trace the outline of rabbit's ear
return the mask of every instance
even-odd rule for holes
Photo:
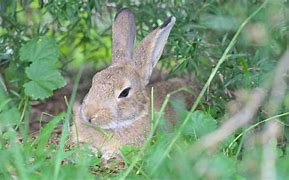
[[[134,54],[134,64],[142,77],[145,85],[148,84],[153,68],[157,63],[161,56],[163,50],[168,38],[170,32],[172,28],[175,23],[175,17],[172,16],[167,20],[159,27],[153,31],[143,39],[139,46],[136,50]]]
[[[116,14],[112,29],[112,63],[118,63],[127,61],[132,59],[133,50],[134,48],[135,36],[136,32],[135,25],[134,17],[133,13],[128,10],[127,8],[123,8]]]

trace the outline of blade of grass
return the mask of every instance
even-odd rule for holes
[[[151,91],[151,96],[150,94],[151,100],[151,110],[150,108],[151,113],[151,122],[150,120],[151,123],[150,124],[152,128],[154,125],[153,121],[152,120],[154,120],[154,112],[155,114],[154,109],[154,89],[152,86]]]
[[[239,145],[237,149],[236,156],[235,154],[236,159],[238,159],[240,154],[245,140],[245,136],[242,136],[241,140],[240,141]]]
[[[230,149],[237,140],[247,132],[258,126],[263,123],[267,122],[271,120],[275,120],[274,119],[289,115],[289,112],[285,112],[287,113],[284,113],[274,116],[271,117],[266,119],[254,124],[246,129],[241,133],[229,144],[228,149]]]
[[[17,175],[19,175],[19,179],[24,179],[22,180],[30,179],[27,177],[29,177],[26,166],[26,163],[24,159],[23,151],[22,147],[18,144],[14,143],[11,148],[11,152],[9,152],[13,154],[10,156],[14,159],[11,159],[14,161],[14,165],[17,171]]]
[[[63,158],[63,154],[65,143],[66,140],[68,135],[68,131],[69,121],[71,117],[73,105],[75,101],[77,90],[78,85],[83,71],[83,67],[81,67],[77,74],[76,79],[73,86],[72,94],[70,98],[69,104],[65,118],[62,129],[62,132],[60,141],[59,145],[55,158],[55,162],[54,175],[53,175],[55,180],[58,179],[59,172],[60,170],[61,162]]]
[[[46,148],[45,148],[49,140],[50,136],[57,125],[60,121],[64,119],[65,115],[63,112],[55,117],[43,128],[40,131],[38,139],[37,147],[39,150],[38,152],[37,150],[38,156],[40,156],[46,152]]]
[[[166,150],[161,156],[159,159],[159,163],[155,165],[153,171],[152,169],[152,174],[154,174],[166,156],[168,155],[172,148],[175,143],[180,136],[183,129],[189,120],[193,111],[194,111],[200,102],[206,91],[210,85],[212,81],[220,67],[227,58],[228,56],[229,51],[232,49],[235,44],[237,40],[237,39],[245,26],[250,20],[264,8],[268,1],[269,0],[266,0],[261,4],[259,8],[258,8],[246,19],[243,22],[239,27],[237,31],[230,42],[228,46],[225,50],[222,56],[219,60],[215,68],[213,68],[211,73],[206,83],[202,89],[198,97],[197,97],[195,102],[190,110],[184,121],[181,125],[178,132],[176,133],[171,142],[166,149]]]
[[[12,101],[11,99],[8,99],[6,100],[0,104],[0,111],[2,111],[2,110],[6,105]]]
[[[22,140],[24,144],[27,142],[29,129],[29,121],[26,115],[25,117],[26,112],[27,114],[27,108],[29,108],[29,101],[28,97],[25,96],[23,102],[24,106],[23,107],[19,121],[20,122],[16,125],[14,129],[16,130],[16,129],[20,128],[21,136],[22,136]]]

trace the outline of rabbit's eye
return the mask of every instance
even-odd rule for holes
[[[127,88],[126,88],[119,94],[118,98],[122,98],[127,97],[131,88],[129,87]]]

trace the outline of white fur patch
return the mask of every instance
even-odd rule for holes
[[[100,128],[107,130],[110,129],[119,129],[128,127],[134,123],[135,122],[141,119],[147,115],[147,112],[144,111],[138,118],[135,118],[123,120],[116,120],[109,123],[105,125],[100,126]]]

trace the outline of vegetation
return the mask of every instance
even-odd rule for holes
[[[263,178],[276,179],[284,179],[289,176],[288,116],[289,112],[289,95],[287,86],[289,65],[287,56],[282,56],[288,48],[289,36],[289,2],[281,0],[194,0],[170,1],[154,0],[132,1],[68,0],[21,0],[2,0],[0,4],[0,157],[0,179],[18,178],[23,179],[92,179],[99,177],[123,179],[128,178],[161,179],[257,179]],[[87,91],[79,92],[80,80],[83,70],[95,72],[110,63],[111,55],[111,26],[115,14],[121,7],[127,7],[135,13],[138,32],[137,39],[141,39],[170,15],[174,15],[177,20],[169,38],[165,51],[159,63],[159,68],[169,70],[169,76],[185,76],[189,73],[194,75],[201,90],[196,101],[189,111],[179,104],[176,109],[180,118],[179,124],[170,132],[158,128],[144,147],[140,149],[128,146],[121,148],[126,166],[123,170],[105,168],[100,165],[100,158],[87,147],[67,147],[68,129],[76,96]],[[51,103],[58,107],[58,100],[67,107],[61,112],[50,114],[52,118],[39,132],[34,138],[29,131],[35,104],[41,103],[48,108],[48,101],[63,89],[68,94]],[[153,127],[157,127],[163,120],[160,112],[154,112]],[[56,137],[58,142],[50,142],[55,135],[54,130],[61,125],[62,133]],[[40,115],[36,120],[41,123],[43,119]],[[50,109],[41,111],[48,114]],[[167,97],[164,106],[170,101]],[[92,81],[87,77],[84,81]]]

